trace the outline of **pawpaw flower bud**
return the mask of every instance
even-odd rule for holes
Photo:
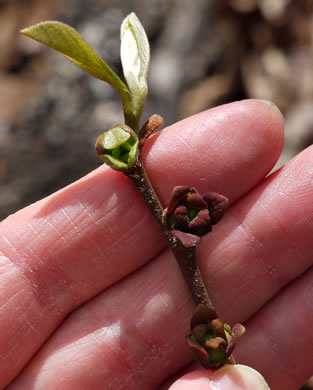
[[[216,224],[221,219],[225,212],[228,205],[228,199],[222,195],[213,192],[209,192],[201,196],[194,188],[186,186],[176,186],[173,191],[168,207],[163,211],[163,223],[173,236],[179,239],[186,247],[190,247],[199,243],[201,237],[212,230],[212,225]]]
[[[131,128],[124,124],[118,124],[113,128],[101,134],[96,141],[96,150],[99,157],[112,168],[119,171],[123,171],[131,167],[137,159],[138,153],[138,139],[135,133]]]
[[[214,310],[210,309],[205,304],[199,304],[191,320],[191,333],[186,338],[187,344],[195,360],[196,360],[204,367],[210,369],[215,369],[220,367],[229,362],[229,359],[235,347],[238,340],[243,334],[246,331],[242,324],[236,324],[232,329],[218,318]]]

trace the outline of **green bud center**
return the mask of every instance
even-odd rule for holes
[[[220,345],[219,347],[215,349],[211,348],[206,348],[210,358],[210,363],[215,364],[225,359],[226,357],[226,349],[224,345]],[[205,342],[208,340],[211,340],[216,338],[217,337],[215,333],[216,332],[208,332],[204,344],[205,346]]]
[[[187,215],[190,223],[198,214],[199,212],[200,211],[192,208],[187,208]]]

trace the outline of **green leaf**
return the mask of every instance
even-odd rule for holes
[[[104,133],[102,144],[103,148],[109,150],[114,149],[118,147],[125,142],[131,137],[131,134],[120,127],[116,127]]]
[[[117,158],[112,155],[103,155],[103,161],[112,168],[116,170],[121,171],[127,170],[128,166],[126,162],[124,162]]]
[[[84,71],[95,77],[108,83],[119,90],[123,99],[123,95],[128,94],[129,92],[126,86],[112,70],[81,36],[75,29],[63,23],[55,21],[46,21],[22,30],[21,33],[64,54],[70,60]]]
[[[135,13],[131,13],[124,20],[121,26],[121,59],[125,78],[132,97],[135,117],[138,123],[140,118],[148,91],[147,82],[147,78],[150,60],[150,52],[149,43],[144,29]]]
[[[230,340],[232,335],[231,329],[229,325],[225,324],[224,325],[224,330],[227,341],[229,343]]]
[[[210,358],[210,362],[211,364],[215,364],[220,362],[226,359],[226,350],[222,346],[216,349],[210,349],[208,352]]]

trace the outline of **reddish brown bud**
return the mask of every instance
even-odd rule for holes
[[[174,188],[171,197],[167,210],[168,210],[168,213],[171,213],[180,203],[184,201],[186,196],[190,191],[190,187],[186,186],[177,186],[175,187]]]
[[[222,344],[223,346],[227,345],[226,341],[223,338],[219,337],[216,337],[205,341],[204,345],[206,349],[218,349]]]
[[[207,324],[202,323],[195,326],[192,331],[196,341],[201,344],[205,343],[205,339],[209,329]]]
[[[209,213],[210,212],[206,209],[204,210],[200,210],[199,212],[194,219],[190,221],[188,226],[190,231],[191,232],[199,236],[201,236],[211,231],[211,219]]]
[[[200,237],[197,236],[192,234],[182,232],[178,230],[171,230],[170,232],[173,237],[175,237],[180,240],[185,247],[189,248],[196,245],[200,243]]]
[[[163,124],[163,119],[160,115],[156,114],[154,114],[148,119],[141,129],[139,133],[139,147],[141,148],[144,144],[147,138],[159,129]]]
[[[163,223],[173,236],[180,239],[185,247],[190,247],[200,242],[200,240],[194,237],[201,237],[212,230],[212,225],[218,222],[222,217],[227,207],[228,201],[224,196],[211,192],[201,196],[194,188],[186,186],[176,186],[173,191],[168,207],[164,210],[163,217]]]
[[[187,336],[186,339],[187,344],[192,355],[194,359],[200,363],[203,367],[207,367],[210,363],[210,360],[208,352],[198,343],[194,340],[193,341],[192,337]]]
[[[231,333],[230,340],[229,340],[226,352],[227,352],[227,356],[230,356],[235,348],[237,343],[239,339],[245,332],[245,327],[241,324],[238,324],[234,325],[231,331]]]
[[[191,330],[197,325],[205,323],[207,323],[217,318],[217,315],[215,311],[207,306],[203,304],[199,304],[196,309],[191,319],[190,326]]]
[[[231,330],[229,326],[223,323],[216,315],[215,311],[202,304],[199,304],[191,320],[191,333],[186,338],[187,345],[193,356],[200,364],[206,368],[213,369],[221,367],[228,362],[231,354],[239,338],[244,332],[244,327],[240,324],[235,325]]]
[[[227,208],[229,203],[228,199],[224,196],[220,194],[213,192],[209,192],[205,194],[204,193],[203,198],[206,202],[208,206],[209,212],[211,217],[212,225],[218,223],[223,216]]]

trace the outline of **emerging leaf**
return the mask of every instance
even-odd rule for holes
[[[124,20],[121,26],[121,58],[124,75],[131,93],[135,111],[134,113],[137,119],[139,120],[144,105],[148,90],[147,83],[147,78],[150,60],[150,50],[148,40],[144,29],[135,13],[130,13]]]
[[[118,147],[125,142],[131,137],[130,133],[126,131],[120,127],[116,127],[105,133],[102,144],[104,148],[109,150],[114,149]]]
[[[125,125],[120,124],[98,136],[96,144],[96,148],[98,156],[112,168],[119,171],[124,171],[131,167],[136,161],[138,154],[138,138],[132,129]]]
[[[130,94],[126,86],[112,70],[81,36],[75,29],[63,23],[55,21],[46,21],[22,30],[21,33],[64,54],[69,59],[84,71],[95,77],[108,83],[119,90],[123,98],[123,94]]]

